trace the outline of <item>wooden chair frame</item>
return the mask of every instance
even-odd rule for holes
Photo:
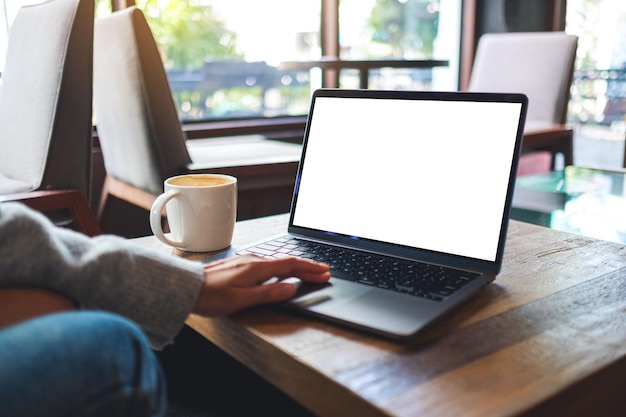
[[[25,193],[19,193],[0,196],[0,203],[10,201],[20,202],[33,209],[44,213],[60,209],[68,209],[72,216],[72,220],[78,230],[89,236],[95,236],[101,234],[101,230],[92,211],[89,206],[86,196],[80,190],[74,189],[67,189],[65,190],[50,190],[36,191]]]

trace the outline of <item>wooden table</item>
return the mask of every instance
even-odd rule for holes
[[[369,87],[369,72],[371,69],[388,68],[423,68],[446,67],[450,64],[448,60],[415,60],[395,59],[373,60],[344,60],[333,57],[324,57],[319,60],[303,61],[289,61],[281,62],[278,67],[279,70],[306,70],[314,68],[320,68],[323,70],[335,70],[339,71],[343,69],[357,69],[359,72],[359,88],[366,89]]]
[[[625,416],[626,409],[626,246],[583,237],[519,222],[511,221],[503,268],[498,278],[475,298],[408,344],[395,343],[267,307],[255,309],[226,318],[212,319],[190,316],[187,324],[319,416]],[[287,217],[281,215],[237,223],[235,245],[247,243],[267,234],[285,230]],[[162,245],[151,236],[135,241],[183,256],[187,255]]]

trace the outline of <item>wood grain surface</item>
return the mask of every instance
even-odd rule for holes
[[[186,323],[313,412],[324,416],[626,416],[626,246],[512,221],[509,228],[503,268],[496,280],[471,300],[408,343],[393,342],[271,307],[257,308],[225,318],[209,319],[191,315]],[[234,245],[238,246],[286,230],[287,216],[281,215],[237,223]],[[138,243],[193,259],[207,255],[191,255],[171,249],[148,237],[134,240]]]

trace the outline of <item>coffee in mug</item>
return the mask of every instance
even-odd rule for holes
[[[185,175],[181,176],[170,178],[169,184],[176,186],[198,187],[207,186],[213,186],[217,185],[228,184],[232,182],[232,177],[220,177],[213,175]]]
[[[230,245],[232,238],[236,219],[237,203],[237,179],[231,176],[219,174],[189,174],[168,178],[164,183],[164,192],[155,200],[150,213],[150,224],[155,237],[167,244],[182,250],[192,252],[206,252],[224,249]],[[171,233],[171,238],[164,234],[161,222],[164,208]]]

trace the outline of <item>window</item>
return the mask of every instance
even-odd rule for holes
[[[404,59],[434,59],[450,61],[447,67],[419,69],[381,67],[370,70],[369,84],[371,88],[457,90],[459,48],[460,44],[461,0],[269,0],[261,1],[239,0],[137,0],[137,6],[144,11],[161,52],[181,119],[186,122],[263,118],[303,115],[307,112],[312,91],[324,85],[321,69],[285,70],[279,64],[285,61],[315,61],[323,57],[322,37],[327,36],[336,37],[338,55],[342,60]],[[7,29],[18,7],[30,0],[1,0],[3,27],[0,31],[0,72],[2,68]],[[343,69],[338,82],[340,87],[359,87],[359,72],[354,69]],[[111,10],[112,0],[96,0],[96,16],[107,15]],[[338,16],[336,24],[328,21],[322,24],[323,6],[331,10],[326,19]],[[322,26],[326,32],[330,29],[330,34],[321,33]]]
[[[323,85],[321,69],[291,70],[282,69],[280,63],[286,61],[315,61],[322,57],[321,32],[322,0],[268,0],[261,2],[245,0],[138,0],[137,5],[146,15],[161,51],[181,118],[186,121],[302,115],[307,113],[311,91]],[[376,68],[371,70],[370,85],[375,88],[456,89],[456,69],[460,34],[460,0],[341,0],[339,8],[339,47],[341,59],[441,59],[450,61],[450,67],[437,69],[406,69]],[[356,70],[341,70],[340,87],[357,87],[359,74]]]
[[[342,59],[436,59],[450,61],[446,68],[437,67],[430,69],[405,69],[383,68],[371,71],[370,88],[388,89],[449,90],[457,89],[459,47],[460,45],[461,0],[341,0],[339,8],[339,30],[340,52]],[[348,72],[340,81],[340,85],[354,88],[358,87],[356,72]]]
[[[213,0],[206,2],[190,0],[174,0],[167,2],[148,0],[140,0],[137,4],[145,13],[164,58],[165,65],[181,117],[185,120],[289,115],[303,113],[303,102],[307,102],[310,92],[310,80],[306,75],[280,71],[276,66],[282,59],[310,59],[321,55],[316,36],[319,26],[320,0],[268,0],[261,2],[229,0]],[[286,20],[284,16],[295,16]]]
[[[626,3],[622,0],[568,0],[567,11],[566,31],[579,36],[578,54],[572,89],[572,95],[570,103],[569,121],[578,128],[581,134],[597,137],[605,137],[623,140],[626,132]]]

